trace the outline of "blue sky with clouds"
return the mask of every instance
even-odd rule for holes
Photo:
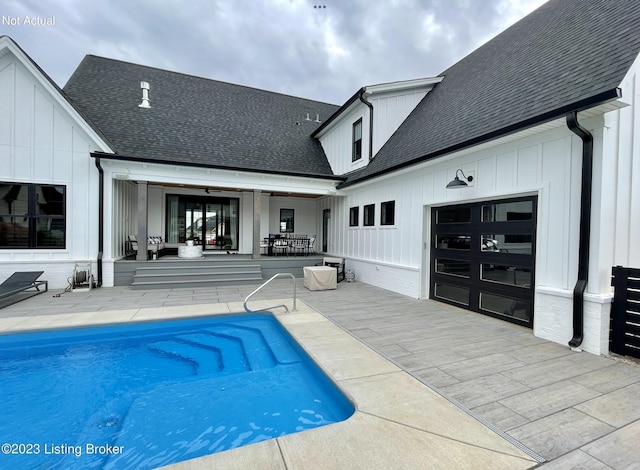
[[[58,85],[63,86],[87,53],[341,105],[362,86],[437,75],[470,52],[542,4],[544,0],[180,0],[0,0],[0,35],[8,35],[18,43]],[[25,23],[34,19],[45,20],[54,18],[54,25]]]

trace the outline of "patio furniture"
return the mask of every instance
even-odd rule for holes
[[[33,296],[48,291],[48,281],[43,280],[41,281],[36,280],[43,274],[43,270],[36,272],[15,272],[0,285],[0,298],[1,302],[0,307],[4,307]],[[17,296],[22,293],[27,293],[32,294],[27,296]],[[44,290],[39,289],[44,285]],[[29,291],[29,289],[35,289],[35,291]]]
[[[192,258],[203,258],[203,249],[202,245],[182,245],[178,247],[178,257],[187,259]]]
[[[151,259],[161,256],[165,249],[165,245],[161,237],[148,237],[147,244],[148,258]],[[130,253],[137,253],[138,249],[138,245],[137,236],[133,235],[129,235],[128,240],[130,248]]]
[[[289,238],[289,251],[295,255],[298,254],[308,254],[308,238],[305,236],[297,236],[299,237]]]
[[[269,240],[268,238],[264,238],[260,243],[260,253],[265,255],[268,254],[270,245],[269,244]]]
[[[273,245],[273,250],[276,257],[279,253],[283,253],[288,255],[289,247],[289,243],[287,239],[285,238],[280,238],[276,237],[274,240]]]
[[[337,272],[335,268],[328,266],[308,266],[303,268],[304,278],[304,287],[310,290],[320,290],[337,289]]]
[[[315,254],[315,246],[314,248],[316,237],[314,236],[309,239],[308,238],[307,247],[307,255],[311,254]]]
[[[324,257],[322,265],[332,267],[336,269],[337,282],[342,282],[345,278],[345,265],[344,258],[330,257]]]

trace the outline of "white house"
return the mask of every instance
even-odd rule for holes
[[[640,190],[638,92],[640,1],[606,1],[552,0],[436,77],[362,87],[342,107],[88,55],[61,91],[9,37],[0,37],[0,277],[41,266],[52,285],[63,288],[76,260],[92,260],[101,286],[114,285],[114,267],[125,257],[125,240],[129,234],[162,236],[170,245],[184,242],[197,216],[225,236],[220,244],[201,236],[203,250],[226,250],[261,257],[260,240],[281,230],[317,235],[317,251],[345,258],[356,279],[413,297],[435,299],[532,328],[535,335],[599,354],[608,352],[610,278],[612,265],[640,266]],[[138,259],[146,259],[146,251],[138,250]]]

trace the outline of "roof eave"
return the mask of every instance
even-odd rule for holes
[[[128,156],[103,152],[92,152],[90,157],[110,160],[125,161],[154,164],[215,169],[222,170],[264,174],[273,174],[287,176],[311,178],[340,181],[345,181],[347,177],[333,175],[309,173],[292,172],[286,171],[274,171],[259,169],[226,166],[220,165],[213,165],[191,162],[178,162],[169,160],[155,159]]]
[[[351,181],[345,181],[337,186],[337,189],[342,189],[392,172],[458,151],[464,150],[477,145],[484,143],[560,118],[573,111],[578,112],[600,105],[607,102],[621,98],[621,89],[617,87],[593,96],[534,117],[462,142],[384,169]]]

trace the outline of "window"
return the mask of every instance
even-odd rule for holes
[[[352,162],[354,162],[361,159],[362,155],[362,120],[361,118],[353,124],[352,141]]]
[[[280,209],[280,233],[294,233],[294,209]]]
[[[0,183],[0,248],[65,248],[66,240],[66,219],[65,215],[66,199],[66,186],[25,184]]]
[[[355,227],[359,225],[359,207],[352,207],[350,208],[349,221],[349,226],[351,227]]]
[[[381,203],[381,216],[380,225],[395,225],[395,201],[389,201]]]
[[[364,208],[364,218],[363,225],[366,226],[373,226],[374,224],[375,211],[375,207],[374,203],[369,205],[365,205]]]

